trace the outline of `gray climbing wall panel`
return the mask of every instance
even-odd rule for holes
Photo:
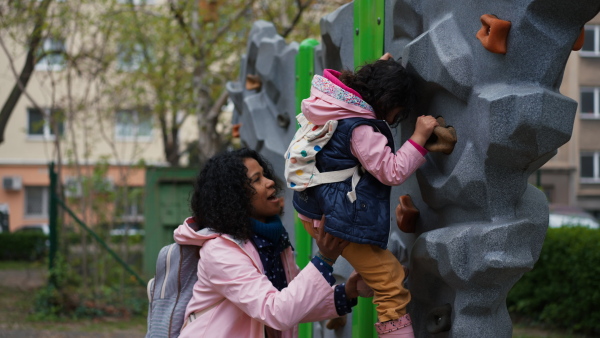
[[[458,141],[453,154],[429,153],[427,162],[404,184],[392,190],[391,209],[396,207],[398,195],[410,194],[421,213],[415,234],[401,234],[392,218],[389,248],[410,271],[407,283],[413,297],[409,306],[416,337],[511,337],[512,326],[505,303],[507,293],[517,280],[533,267],[539,256],[548,223],[548,209],[544,194],[527,183],[528,176],[550,159],[571,136],[577,103],[558,92],[567,59],[583,25],[600,11],[599,0],[565,1],[561,0],[491,1],[388,0],[386,4],[385,33],[385,50],[402,59],[403,64],[420,78],[421,99],[419,114],[441,115],[457,129]],[[270,23],[256,22],[250,34],[247,53],[242,60],[240,82],[228,83],[228,89],[235,104],[234,122],[242,122],[241,139],[250,147],[258,150],[273,164],[278,175],[283,178],[283,154],[294,133],[294,58],[299,47],[296,43],[286,44]],[[353,68],[353,4],[349,3],[321,19],[322,43],[315,50],[315,73],[320,74],[323,68]],[[489,52],[475,36],[481,27],[480,16],[490,14],[512,23],[507,38],[507,54]],[[264,82],[261,91],[247,91],[243,86],[247,74],[258,74]],[[397,130],[397,141],[406,141],[414,129],[415,114]],[[290,189],[286,194],[285,223],[293,238],[293,209]],[[314,331],[324,337],[349,337],[350,331],[328,332],[317,325]],[[346,277],[350,269],[342,264],[338,270]]]

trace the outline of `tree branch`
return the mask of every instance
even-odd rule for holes
[[[240,19],[251,6],[253,5],[254,1],[250,1],[226,24],[221,27],[214,36],[207,44],[207,46],[211,46],[217,42],[222,35],[230,29],[230,25],[234,22]]]
[[[51,0],[43,0],[38,9],[35,16],[34,25],[29,44],[29,49],[26,56],[26,60],[13,88],[9,96],[6,100],[0,112],[0,144],[4,142],[4,133],[10,117],[17,103],[33,73],[35,64],[35,53],[42,39],[42,33],[46,17]],[[3,42],[2,41],[2,47],[9,58],[11,57]],[[14,70],[14,62],[10,61],[16,76],[16,70]]]
[[[305,10],[312,4],[312,0],[308,0],[305,2],[303,4],[301,0],[297,0],[296,2],[298,7],[298,10],[289,27],[288,26],[282,34],[282,37],[285,39],[293,30],[301,18],[302,15]]]
[[[182,13],[182,10],[178,8],[173,0],[169,0],[169,6],[170,10],[181,28],[184,32],[191,45],[195,47],[196,45],[195,41],[192,35],[188,25],[186,23]]]

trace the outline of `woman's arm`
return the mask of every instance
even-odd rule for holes
[[[250,257],[235,243],[226,240],[218,241],[220,245],[213,245],[214,241],[208,241],[202,251],[203,254],[199,268],[205,272],[205,276],[216,292],[222,295],[251,317],[277,330],[286,330],[297,324],[309,314],[318,310],[321,314],[323,319],[337,316],[333,296],[333,289],[312,263],[307,266],[281,292],[276,289],[268,279],[257,267]]]

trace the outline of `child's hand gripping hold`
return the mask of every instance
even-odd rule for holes
[[[412,141],[418,144],[423,147],[432,134],[435,127],[439,126],[438,122],[433,116],[427,115],[427,116],[423,115],[418,117],[416,123],[415,130],[413,134],[410,138]]]

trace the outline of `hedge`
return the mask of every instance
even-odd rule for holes
[[[33,261],[41,259],[46,256],[48,247],[48,236],[40,233],[27,233],[0,233],[0,260],[24,260]]]
[[[600,333],[600,230],[580,227],[549,228],[538,262],[533,269],[522,277],[511,290],[507,298],[507,304],[510,312],[523,316],[553,327],[570,329],[576,331],[590,333]]]

